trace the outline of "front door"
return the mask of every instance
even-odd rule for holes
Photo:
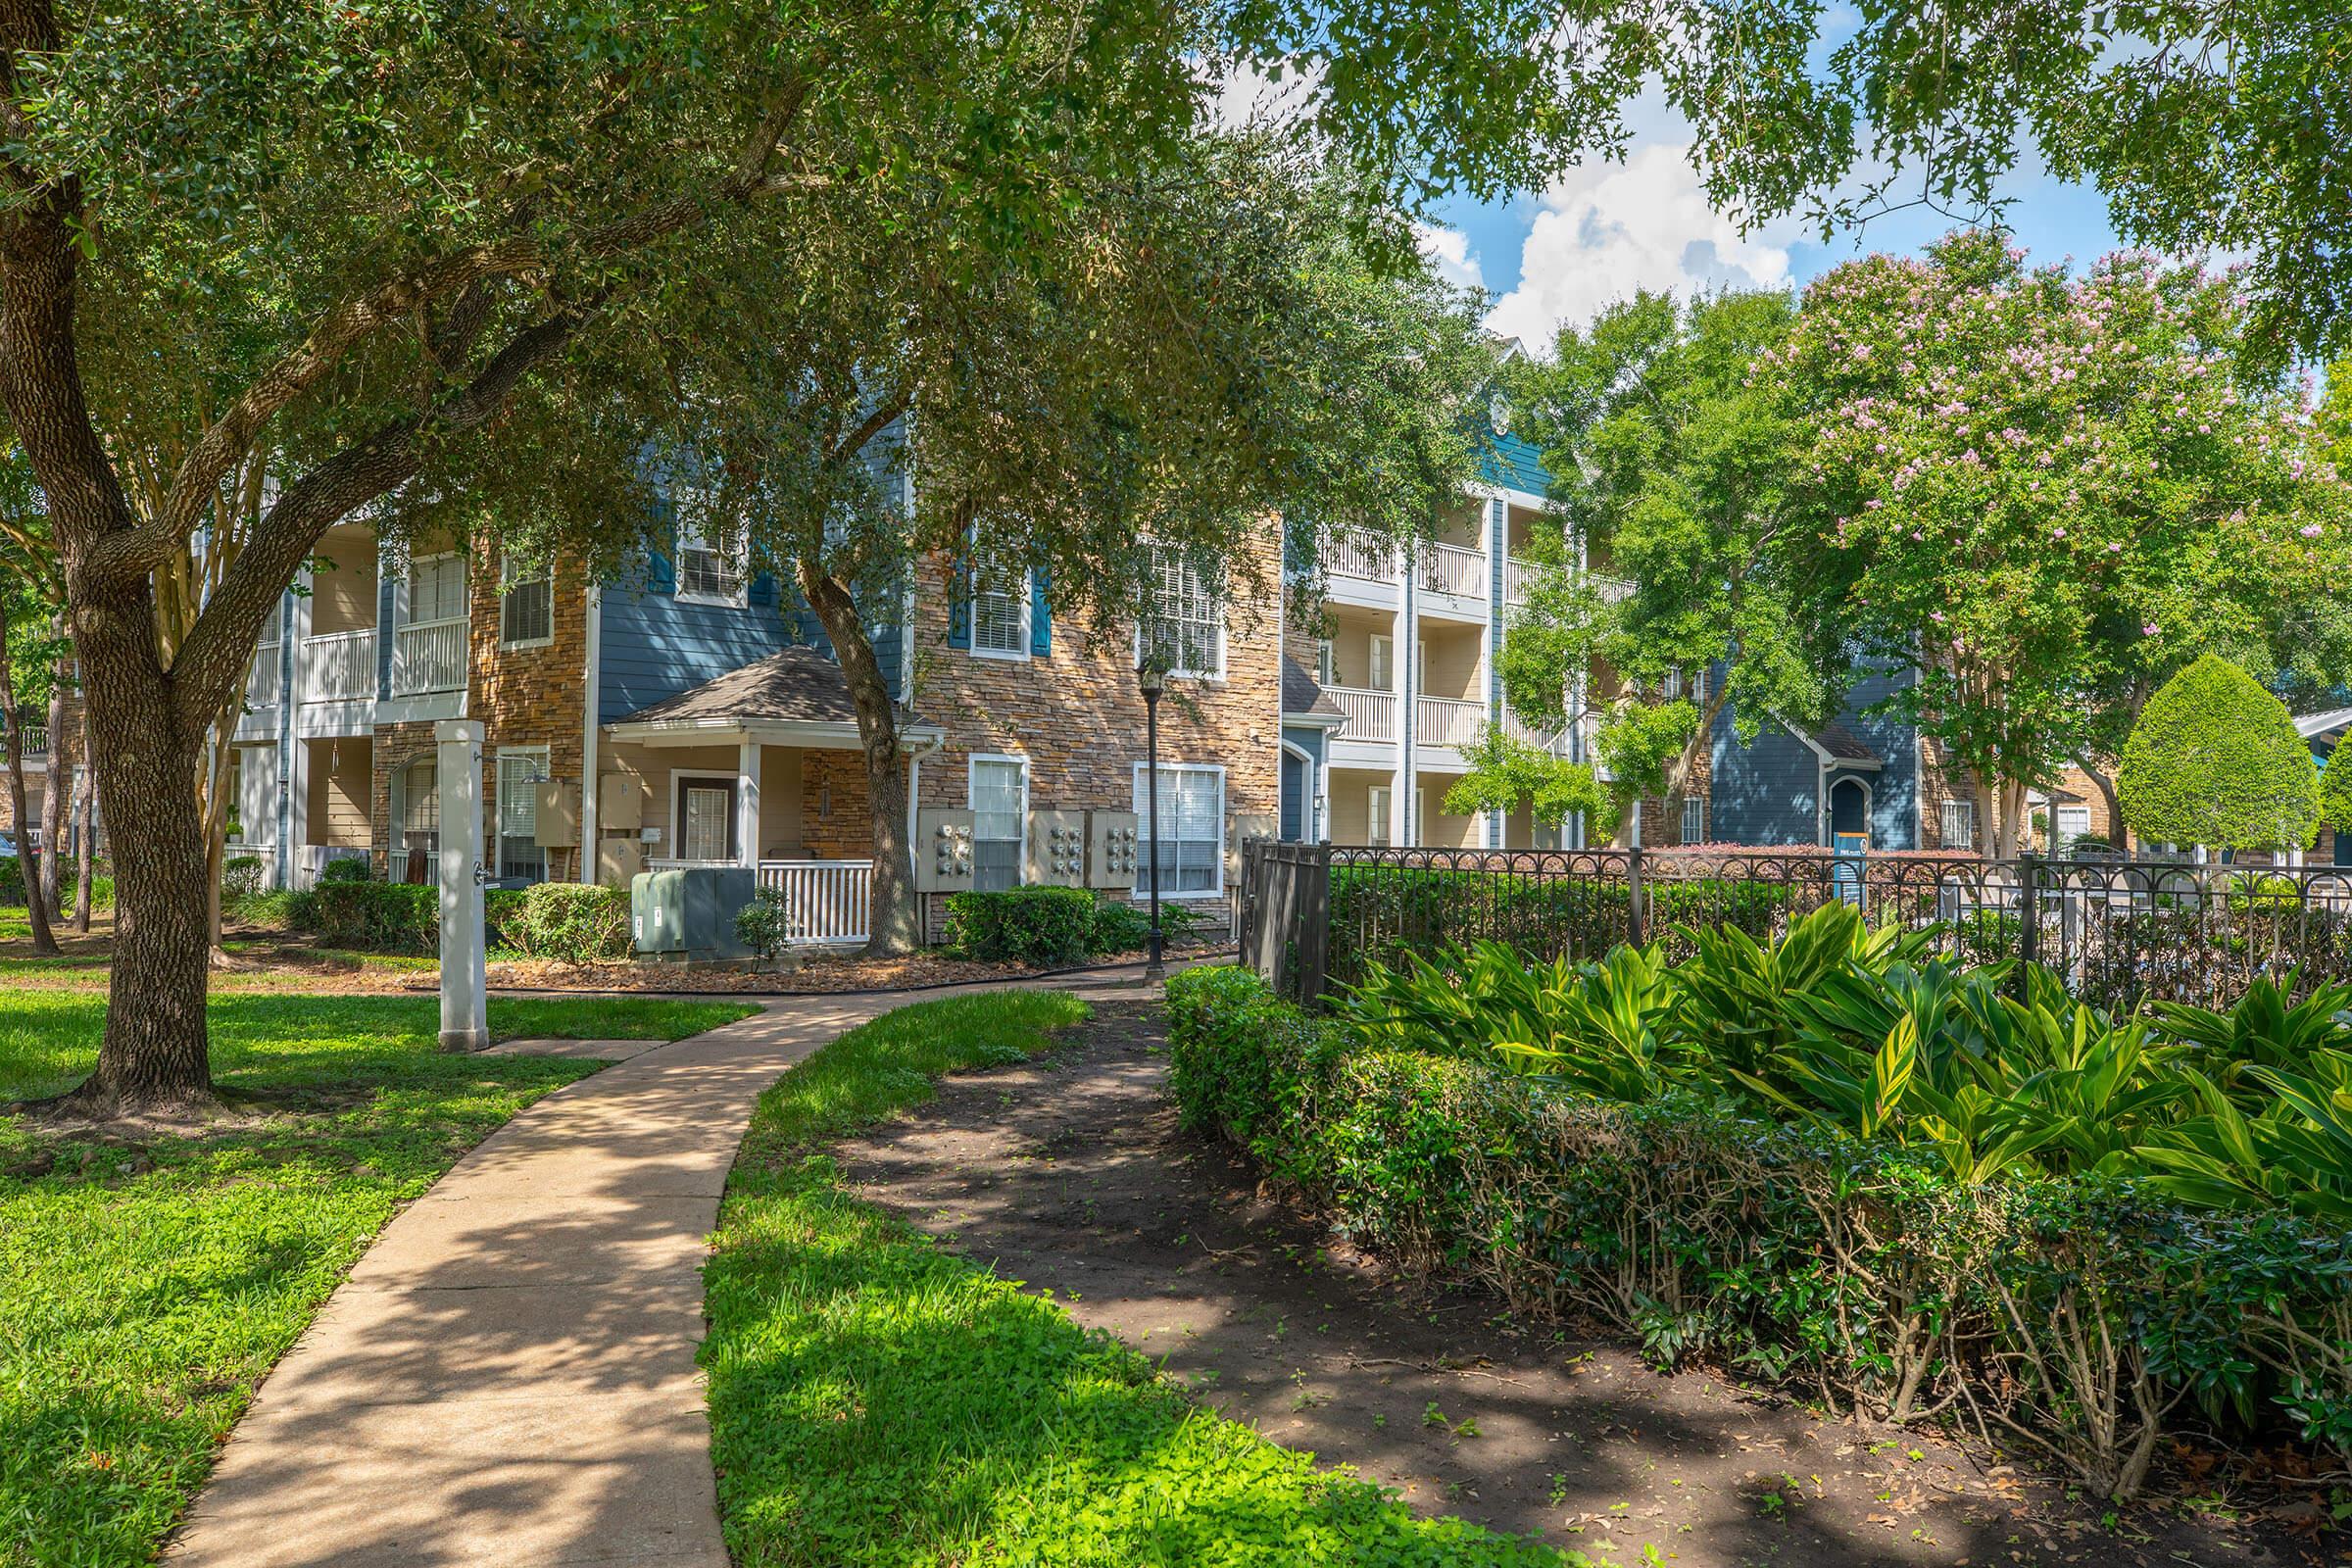
[[[1830,814],[1833,845],[1851,835],[1868,836],[1868,795],[1866,787],[1857,780],[1841,779],[1832,786],[1830,797]]]
[[[730,863],[738,858],[734,781],[716,777],[686,776],[676,782],[677,858],[696,862]]]

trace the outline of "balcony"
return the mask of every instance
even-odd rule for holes
[[[1528,723],[1506,710],[1503,718],[1505,733],[1515,740],[1555,756],[1567,756],[1566,744],[1568,733],[1566,729],[1543,729]]]
[[[1463,747],[1475,744],[1492,716],[1487,705],[1480,702],[1423,696],[1416,699],[1415,715],[1415,741],[1418,746]]]
[[[1543,568],[1540,564],[1515,557],[1505,559],[1504,581],[1504,597],[1507,604],[1522,604],[1526,602],[1529,585]]]
[[[463,690],[466,685],[468,665],[469,622],[466,615],[401,625],[395,631],[390,689],[395,698]]]
[[[357,630],[304,638],[300,654],[303,701],[312,702],[368,700],[375,696],[377,675],[375,631],[370,627]]]
[[[1419,584],[1426,591],[1472,599],[1484,599],[1487,589],[1486,559],[1483,552],[1459,546],[1424,542],[1419,548]]]
[[[49,747],[48,734],[45,725],[27,724],[21,725],[22,754],[27,758],[46,756]]]
[[[283,673],[281,645],[275,641],[260,644],[256,649],[253,665],[247,682],[245,703],[248,710],[261,710],[276,707],[282,699]]]
[[[1393,742],[1397,738],[1396,696],[1391,692],[1331,686],[1324,688],[1325,693],[1347,716],[1347,725],[1340,733],[1340,738],[1351,741]]]
[[[1330,574],[1377,582],[1394,582],[1396,574],[1396,557],[1394,542],[1370,530],[1343,526],[1333,533],[1327,564]]]

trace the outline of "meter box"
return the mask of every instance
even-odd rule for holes
[[[1033,810],[1030,815],[1025,880],[1032,885],[1082,887],[1086,885],[1087,813],[1081,809],[1059,808]]]
[[[598,822],[601,829],[635,831],[643,826],[644,792],[636,775],[619,771],[606,772],[600,777]]]
[[[972,810],[933,808],[918,810],[912,859],[917,893],[953,893],[970,890],[973,884],[975,816]]]
[[[1132,890],[1137,885],[1143,851],[1138,815],[1131,811],[1098,809],[1088,812],[1086,885],[1099,889]]]
[[[1279,817],[1271,813],[1234,812],[1231,817],[1227,842],[1225,874],[1228,885],[1237,884],[1241,871],[1243,846],[1252,839],[1276,839],[1280,830]]]
[[[535,843],[542,848],[577,848],[580,842],[579,789],[576,784],[562,780],[542,780],[534,784]]]

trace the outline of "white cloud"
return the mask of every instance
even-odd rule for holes
[[[1321,77],[1320,68],[1310,71],[1291,70],[1279,78],[1248,62],[1228,62],[1204,67],[1211,90],[1207,109],[1211,122],[1221,129],[1240,130],[1265,125],[1298,126],[1310,116]]]
[[[1788,242],[1799,232],[1792,223],[1770,224],[1742,236],[1735,220],[1712,207],[1702,189],[1684,143],[1652,142],[1636,146],[1624,163],[1597,164],[1577,170],[1547,190],[1524,245],[1519,285],[1497,301],[1488,318],[1489,327],[1542,352],[1562,324],[1583,325],[1602,309],[1643,288],[1689,295],[1710,287],[1785,285],[1789,277]]]
[[[1483,288],[1484,280],[1480,260],[1469,249],[1468,235],[1458,230],[1417,221],[1412,226],[1421,253],[1432,262],[1438,274],[1449,282],[1465,288]]]

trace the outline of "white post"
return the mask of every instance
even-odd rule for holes
[[[582,770],[576,879],[587,886],[597,884],[601,801],[600,797],[599,713],[601,691],[601,586],[592,583],[586,591],[585,623],[585,671],[583,705]]]
[[[481,774],[485,726],[478,720],[442,720],[436,726],[440,825],[439,875],[441,980],[441,1050],[453,1052],[480,1051],[491,1043],[487,1027],[483,907]]]
[[[739,864],[756,868],[760,858],[759,833],[760,818],[760,772],[761,749],[759,743],[747,736],[740,744],[737,801],[739,855]]]

